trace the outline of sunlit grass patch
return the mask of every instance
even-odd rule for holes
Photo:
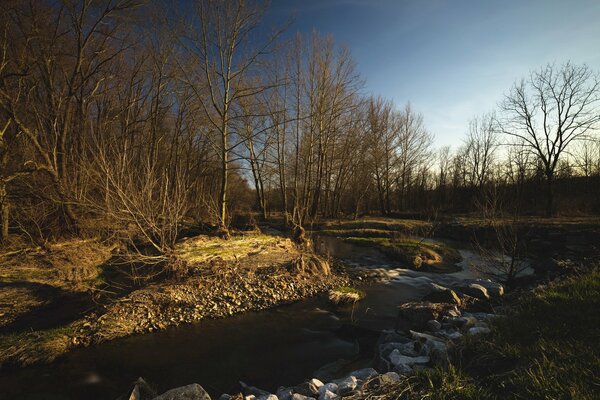
[[[293,250],[293,246],[289,240],[274,236],[258,234],[259,235],[247,235],[233,236],[228,240],[216,237],[201,236],[188,239],[181,243],[176,247],[175,254],[178,258],[189,263],[200,263],[209,261],[215,259],[220,259],[226,261],[242,258],[257,253],[271,249],[286,249]]]
[[[364,298],[366,294],[365,292],[352,287],[344,286],[331,290],[328,295],[329,300],[336,305],[351,304]]]
[[[40,362],[45,363],[50,362],[67,351],[72,346],[72,337],[73,329],[70,325],[52,329],[37,331],[7,334],[0,335],[0,365],[11,364],[24,366]]]
[[[461,259],[460,253],[454,249],[442,243],[436,243],[416,238],[405,237],[403,238],[385,238],[349,237],[344,239],[345,241],[356,245],[374,247],[386,254],[406,264],[408,268],[418,269],[423,266],[448,268],[459,262]]]

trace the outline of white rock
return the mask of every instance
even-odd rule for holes
[[[210,400],[210,397],[204,389],[198,384],[191,384],[189,385],[172,389],[155,398],[155,400]]]
[[[427,356],[421,356],[413,357],[402,355],[398,350],[394,350],[389,356],[391,363],[395,366],[402,365],[400,364],[411,366],[417,364],[427,364],[431,359]]]
[[[277,396],[279,400],[290,400],[292,397],[293,393],[293,389],[289,388],[279,387],[276,393],[276,397]]]
[[[314,378],[312,378],[312,379],[308,381],[309,388],[312,393],[318,393],[319,389],[320,388],[324,385],[323,382],[318,379]]]
[[[405,364],[400,364],[395,366],[394,367],[394,371],[400,375],[409,375],[413,373],[413,369],[409,366]]]
[[[271,394],[267,395],[259,396],[257,400],[279,400],[277,396],[273,394]]]
[[[291,398],[293,399],[291,400],[316,400],[315,398],[306,396],[303,395],[298,393],[294,393]]]
[[[491,332],[489,328],[483,327],[471,327],[473,328],[469,328],[467,332],[467,335],[474,335],[483,334],[487,334]]]
[[[399,343],[395,342],[387,343],[380,345],[380,354],[387,354],[391,352],[396,349],[403,355],[412,356],[416,356],[420,353],[416,350],[415,345],[415,341],[407,343]]]
[[[358,383],[356,377],[352,376],[348,376],[348,377],[338,382],[338,387],[337,394],[339,395],[343,395],[354,390],[356,388]]]
[[[372,368],[365,368],[363,369],[354,371],[349,374],[349,375],[353,376],[358,380],[360,380],[365,381],[378,374],[376,370]]]
[[[339,386],[335,383],[331,382],[331,383],[324,384],[323,386],[319,388],[318,394],[321,395],[327,391],[334,392],[332,393],[337,393],[338,387]]]
[[[443,342],[443,339],[440,338],[435,336],[418,332],[410,330],[409,332],[414,339],[418,339],[428,341],[434,341]]]
[[[427,322],[427,329],[432,332],[436,332],[440,330],[441,328],[441,324],[439,321],[435,320],[431,320]]]
[[[379,380],[381,385],[397,383],[400,379],[400,376],[395,372],[388,372],[379,376]]]
[[[437,333],[437,334],[451,340],[455,340],[459,339],[464,336],[459,332],[455,330],[442,330],[438,332]]]
[[[319,400],[333,400],[339,397],[338,396],[338,395],[332,391],[326,390],[319,396]]]

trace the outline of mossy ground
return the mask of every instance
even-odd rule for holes
[[[456,250],[442,243],[427,241],[411,238],[400,238],[348,237],[344,239],[346,242],[362,246],[375,247],[385,254],[402,262],[409,268],[416,269],[421,269],[434,272],[452,272],[459,269],[454,265],[461,261],[461,256]]]
[[[184,241],[178,245],[175,251],[175,255],[179,259],[189,263],[202,263],[217,259],[224,261],[237,260],[246,256],[266,251],[270,248],[286,248],[293,251],[293,246],[289,240],[275,236],[258,234],[232,236],[229,240],[214,237],[202,236],[195,237]]]
[[[425,231],[431,228],[431,223],[426,221],[409,219],[399,219],[380,217],[367,217],[353,220],[331,220],[323,223],[318,227],[322,230],[341,230],[345,231],[350,230],[368,230],[391,231],[406,233],[416,233]]]

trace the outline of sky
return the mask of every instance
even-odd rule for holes
[[[343,43],[350,48],[358,69],[366,80],[365,94],[380,95],[394,101],[399,108],[409,100],[414,109],[422,113],[427,127],[435,136],[437,146],[460,145],[470,119],[480,114],[493,111],[515,81],[527,76],[530,71],[551,63],[561,64],[569,60],[577,64],[585,63],[600,72],[600,0],[272,0],[265,23],[281,24],[292,14],[294,21],[287,34],[298,32],[309,34],[315,30],[324,35],[331,34],[338,43]]]

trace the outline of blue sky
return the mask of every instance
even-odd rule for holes
[[[266,23],[282,22],[292,14],[296,17],[290,31],[310,34],[313,30],[333,35],[337,42],[346,44],[351,50],[359,70],[366,80],[365,93],[379,94],[394,100],[399,107],[409,100],[417,111],[423,112],[427,127],[436,137],[436,145],[458,145],[462,139],[469,119],[476,115],[493,110],[515,81],[549,62],[562,63],[570,60],[576,63],[585,63],[600,71],[600,0],[337,0],[272,0]]]

